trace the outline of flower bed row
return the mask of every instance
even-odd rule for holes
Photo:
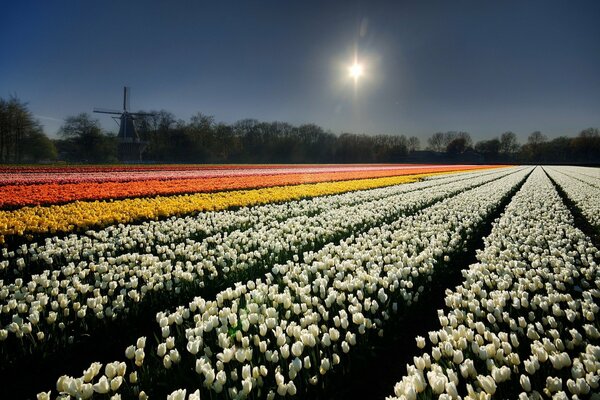
[[[600,168],[583,167],[567,166],[560,166],[560,171],[575,178],[597,187],[600,187]],[[555,167],[549,167],[552,168],[557,168]]]
[[[36,169],[23,171],[17,168],[10,170],[0,170],[0,186],[11,185],[58,184],[117,182],[167,180],[190,179],[264,175],[332,173],[376,171],[404,171],[430,169],[434,168],[439,171],[454,170],[479,169],[483,166],[455,165],[388,165],[384,164],[356,165],[341,165],[307,165],[263,166],[257,165],[221,167],[206,167],[202,166],[182,168],[176,168],[186,166],[179,166],[150,169],[131,168],[125,169],[121,167],[113,169],[67,168],[49,171],[44,169],[37,171]]]
[[[5,268],[18,269],[37,262],[43,269],[36,274],[11,275],[19,278],[5,279],[0,283],[0,339],[31,337],[32,344],[52,348],[61,343],[73,342],[75,334],[81,335],[96,326],[96,320],[112,320],[134,308],[151,292],[160,304],[161,295],[157,298],[156,293],[195,293],[210,281],[227,282],[232,276],[237,279],[249,276],[261,275],[274,264],[296,257],[303,252],[315,250],[326,244],[366,230],[398,218],[432,203],[509,174],[512,171],[500,171],[464,180],[454,179],[445,184],[439,180],[435,184],[435,190],[427,189],[432,184],[420,183],[412,185],[412,190],[406,185],[379,190],[379,199],[371,200],[363,194],[362,201],[344,205],[351,195],[331,199],[326,206],[320,201],[289,204],[278,208],[285,213],[277,216],[274,208],[270,209],[270,220],[262,221],[248,229],[236,229],[224,235],[219,231],[198,241],[188,238],[184,242],[178,234],[175,240],[152,242],[146,229],[137,230],[133,237],[144,235],[146,239],[142,249],[137,242],[126,240],[131,231],[126,227],[122,228],[124,235],[112,235],[129,250],[117,256],[115,247],[110,248],[100,241],[80,240],[70,237],[63,241],[49,241],[49,246],[22,246],[3,261]],[[19,349],[7,342],[2,348],[5,358],[8,351]],[[171,230],[184,224],[172,221],[166,224]],[[247,213],[242,211],[238,222],[246,222]]]
[[[414,364],[408,367],[408,373],[394,388],[396,398],[407,400],[437,398],[443,399],[536,398],[597,398],[600,390],[600,335],[598,318],[600,293],[600,252],[581,231],[573,226],[573,218],[550,181],[538,167],[509,205],[485,241],[485,248],[478,256],[479,261],[464,272],[464,283],[446,295],[447,312],[439,311],[440,330],[428,332],[430,348],[422,355],[414,358]],[[419,347],[426,347],[426,339],[417,337]]]
[[[348,171],[311,173],[300,172],[262,175],[258,173],[244,174],[237,176],[203,177],[199,178],[161,180],[157,179],[148,179],[135,181],[117,182],[109,181],[73,183],[51,183],[39,185],[8,185],[0,186],[0,209],[39,205],[61,204],[76,201],[113,200],[135,197],[165,196],[205,192],[212,192],[292,185],[311,183],[390,177],[408,175],[440,173],[474,169],[476,167],[448,167],[407,168],[397,169],[352,170]]]
[[[560,172],[573,178],[600,189],[600,168],[577,167],[563,166],[558,168]],[[552,169],[552,168],[557,169],[557,167],[545,167]],[[597,174],[594,176],[594,172]]]
[[[575,178],[572,174],[568,174],[569,169],[563,167],[559,168],[555,167],[544,167],[549,175],[575,204],[589,223],[600,233],[600,187],[594,186],[579,179]]]
[[[236,285],[220,292],[212,302],[198,296],[188,307],[179,307],[171,313],[157,313],[159,343],[148,343],[144,337],[125,351],[127,362],[108,364],[102,373],[102,365],[94,364],[79,378],[61,377],[56,385],[59,392],[81,397],[108,396],[117,393],[129,397],[145,398],[146,394],[169,393],[179,387],[208,396],[231,398],[291,396],[321,382],[331,369],[340,369],[352,348],[365,346],[369,335],[383,334],[387,319],[419,301],[419,295],[437,268],[443,268],[444,259],[462,248],[465,242],[524,178],[529,171],[524,170],[461,193],[414,214],[348,238],[336,245],[330,244],[317,252],[306,252],[300,258],[276,266],[263,278]],[[50,392],[39,397],[50,397]]]

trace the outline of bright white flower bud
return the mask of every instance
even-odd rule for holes
[[[93,385],[93,387],[94,391],[100,394],[107,394],[110,389],[110,385],[108,380],[106,376],[102,376],[97,383]]]
[[[520,384],[524,391],[529,392],[531,391],[531,384],[528,376],[523,374],[521,375],[520,376]]]

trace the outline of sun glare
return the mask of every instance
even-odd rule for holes
[[[357,79],[361,76],[363,75],[363,67],[361,64],[355,63],[349,69],[350,76],[356,80]]]

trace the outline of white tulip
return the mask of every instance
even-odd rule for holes
[[[108,380],[106,376],[102,376],[97,383],[93,385],[93,387],[94,391],[100,394],[104,394],[108,393],[110,389],[110,385]]]
[[[167,400],[185,400],[186,398],[186,390],[184,389],[178,389],[167,396]]]

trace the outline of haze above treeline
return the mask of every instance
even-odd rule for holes
[[[210,116],[198,112],[188,121],[179,120],[170,112],[161,111],[139,118],[136,123],[140,139],[146,144],[140,162],[181,163],[382,163],[395,162],[516,163],[563,163],[600,164],[600,129],[589,128],[550,140],[540,131],[531,132],[525,143],[520,143],[513,132],[503,132],[493,139],[474,142],[469,132],[451,131],[433,133],[424,144],[419,138],[400,135],[365,135],[349,133],[334,134],[314,124],[295,126],[285,122],[263,122],[253,119],[245,119],[232,124],[218,123]],[[66,162],[77,163],[118,163],[118,138],[114,133],[103,131],[98,120],[86,113],[66,118],[59,131],[59,139],[50,139],[29,110],[27,104],[12,96],[9,100],[0,98],[0,163]]]

